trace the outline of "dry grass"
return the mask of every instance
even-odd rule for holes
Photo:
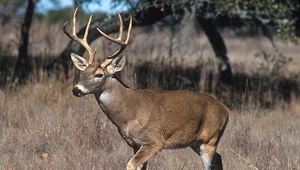
[[[71,82],[61,82],[49,80],[41,75],[39,83],[33,82],[16,90],[6,90],[0,91],[0,170],[21,169],[124,169],[133,152],[122,139],[119,135],[116,128],[101,111],[92,95],[81,98],[74,97],[71,93]],[[299,99],[293,99],[291,103],[278,105],[271,110],[265,109],[246,100],[241,109],[232,110],[229,122],[218,149],[223,158],[224,169],[287,169],[291,170],[300,169],[300,130]],[[147,61],[157,66],[170,68],[179,65],[184,65],[185,68],[203,65],[201,74],[205,75],[205,71],[212,71],[216,70],[215,58],[208,41],[205,36],[196,32],[187,25],[173,37],[173,45],[170,56],[171,32],[166,28],[162,29],[155,27],[147,28],[149,32],[145,34],[145,29],[141,28],[133,30],[132,40],[126,51],[128,62],[126,67],[122,72],[122,80],[131,87],[136,87],[134,66]],[[228,50],[228,54],[234,73],[255,74],[263,61],[253,57],[255,53],[262,51],[270,52],[274,51],[267,40],[261,37],[251,38],[237,38],[224,35]],[[48,26],[44,24],[33,25],[32,31],[36,34],[31,39],[30,51],[31,55],[39,55],[43,56],[56,55],[66,46],[68,39],[64,36],[60,26]],[[150,161],[149,169],[182,169],[186,170],[193,169],[201,169],[200,158],[190,149],[181,149],[177,150],[165,150]],[[289,78],[293,75],[300,72],[299,48],[297,46],[276,41],[279,51],[293,58],[293,62],[289,63],[281,74]],[[15,56],[17,29],[1,28],[0,32],[9,39],[1,39],[2,44],[10,47],[5,47],[11,54]],[[93,45],[98,47],[98,60],[111,53],[115,46],[98,39]],[[199,85],[202,92],[205,83],[203,78]],[[150,87],[157,88],[157,82],[150,82]],[[5,41],[14,42],[7,45]],[[155,81],[159,78],[152,77]]]
[[[74,97],[71,93],[71,87],[61,83],[32,83],[16,91],[7,91],[1,94],[0,118],[0,169],[116,169],[123,169],[133,152],[121,138],[116,129],[100,109],[92,95],[81,98]],[[300,126],[299,101],[295,101],[283,108],[277,108],[273,110],[267,110],[256,108],[232,111],[228,125],[218,149],[223,158],[224,169],[300,169],[300,153],[299,130]],[[149,169],[201,169],[200,158],[189,148],[176,150],[165,150],[150,161]]]

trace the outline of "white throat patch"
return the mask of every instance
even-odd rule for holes
[[[101,103],[105,103],[109,102],[110,95],[108,93],[104,92],[100,95],[100,99],[99,97]]]

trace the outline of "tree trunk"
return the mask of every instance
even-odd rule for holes
[[[226,47],[222,37],[215,27],[211,21],[197,16],[197,20],[202,27],[210,42],[212,46],[216,56],[218,60],[218,67],[220,75],[219,81],[226,84],[232,84],[232,77],[231,66],[228,59]],[[49,64],[46,67],[48,74],[55,72],[57,76],[60,72],[60,65],[62,65],[65,73],[65,77],[68,78],[70,69],[72,65],[70,57],[71,52],[81,55],[86,51],[81,45],[71,40],[70,42],[63,52],[54,60]],[[172,9],[169,7],[165,7],[163,11],[159,10],[161,8],[151,7],[144,10],[136,12],[134,15],[133,26],[144,26],[153,24],[158,21],[163,19],[166,16],[172,14]],[[92,21],[90,28],[90,32],[87,38],[89,44],[101,36],[96,30],[96,27],[101,27],[102,30],[108,34],[114,33],[118,31],[118,21],[116,16],[109,19],[104,19]],[[128,23],[130,13],[125,11],[122,15],[125,23]],[[85,27],[84,27],[77,33],[79,37],[84,35]]]
[[[211,20],[200,17],[202,16],[197,16],[197,20],[199,24],[202,28],[210,42],[210,43],[217,58],[218,66],[218,70],[220,75],[219,79],[220,83],[224,83],[230,85],[233,83],[232,80],[232,75],[231,66],[229,60],[227,56],[227,50],[225,44],[221,35],[218,31],[215,26],[212,22]]]
[[[28,54],[29,31],[31,26],[32,18],[36,2],[36,0],[28,0],[28,4],[26,10],[26,11],[22,25],[21,30],[21,35],[18,53],[18,57],[16,63],[14,72],[12,80],[12,82],[17,84],[24,83],[27,81],[32,70]]]

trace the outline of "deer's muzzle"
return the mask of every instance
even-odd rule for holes
[[[84,94],[78,87],[74,87],[72,91],[74,93],[72,94],[78,97],[80,97],[84,95]]]

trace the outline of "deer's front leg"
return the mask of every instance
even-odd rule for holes
[[[127,165],[127,170],[134,170],[140,165],[146,162],[158,153],[158,152],[162,150],[162,147],[160,147],[152,145],[142,145],[138,151],[136,153],[130,160]]]
[[[135,154],[139,151],[140,147],[139,145],[135,143],[132,139],[129,138],[124,135],[123,134],[120,129],[118,129],[120,134],[122,137],[130,147],[132,147],[134,151],[134,155]],[[143,164],[138,167],[138,169],[142,170],[146,170],[147,168],[147,162],[144,162]]]

